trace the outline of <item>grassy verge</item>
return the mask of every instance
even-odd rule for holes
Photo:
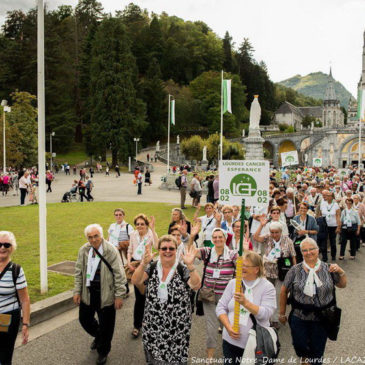
[[[142,212],[149,216],[154,215],[156,220],[156,230],[159,235],[166,234],[171,215],[172,204],[157,203],[111,202],[97,202],[93,203],[64,204],[58,203],[47,205],[48,266],[67,260],[76,261],[79,247],[86,242],[83,232],[86,225],[93,223],[100,223],[104,229],[104,234],[107,238],[107,230],[110,224],[114,221],[113,210],[118,207],[122,207],[126,213],[126,221],[132,223],[135,215]],[[14,254],[13,260],[23,266],[27,278],[31,301],[34,302],[59,293],[73,287],[73,278],[54,273],[48,273],[49,291],[46,295],[40,295],[39,268],[39,245],[38,206],[26,206],[24,207],[5,207],[0,209],[1,230],[8,230],[13,232],[17,239],[18,248]],[[190,207],[186,212],[189,219],[193,216],[194,210]]]
[[[90,157],[86,154],[84,145],[80,143],[79,144],[75,143],[72,147],[71,151],[68,152],[63,154],[57,154],[55,160],[57,164],[62,164],[66,162],[72,167],[73,166],[88,160],[90,160]]]

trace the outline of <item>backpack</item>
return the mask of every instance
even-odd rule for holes
[[[275,361],[272,359],[277,359],[280,351],[280,344],[277,331],[274,327],[263,327],[258,324],[255,317],[250,313],[250,317],[253,323],[253,327],[249,332],[249,338],[246,345],[245,351],[242,358],[242,363],[246,363],[246,361],[252,361],[256,364],[265,364],[272,363]]]
[[[13,283],[15,288],[15,292],[16,294],[17,300],[20,306],[21,306],[21,303],[18,295],[18,291],[16,289],[16,282],[18,277],[20,273],[21,266],[15,263],[13,263],[12,266],[12,273]]]
[[[184,269],[182,264],[180,262],[177,266],[177,271],[181,278],[185,283],[187,283],[184,278]],[[191,290],[190,296],[191,308],[191,313],[194,313],[195,298],[195,294],[196,294],[194,290]],[[150,265],[150,275],[148,276],[152,277],[157,265],[157,261],[153,261]]]
[[[180,176],[176,178],[175,181],[176,186],[179,188],[182,186],[181,180],[181,176]]]

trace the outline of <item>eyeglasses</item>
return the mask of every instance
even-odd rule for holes
[[[304,249],[300,251],[303,253],[306,253],[314,251],[318,249],[319,248],[312,248],[308,249]]]
[[[7,249],[11,247],[13,245],[10,243],[0,243],[0,249],[2,247],[7,248]]]
[[[273,212],[270,213],[272,214],[279,214],[281,213],[277,211],[273,211]]]
[[[87,240],[95,239],[99,237],[99,235],[93,235],[95,236],[90,236],[86,237],[89,239]]]
[[[116,216],[123,216],[123,214],[113,214]]]
[[[139,226],[144,226],[147,224],[143,223],[137,223],[134,225]]]
[[[160,249],[160,250],[166,252],[167,251],[172,251],[173,252],[177,249],[174,247],[163,247],[161,248]]]

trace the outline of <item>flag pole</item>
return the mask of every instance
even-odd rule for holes
[[[236,275],[235,292],[240,294],[242,285],[242,275],[243,253],[243,243],[245,232],[245,199],[242,199],[241,210],[241,215],[240,222],[241,220],[240,235],[239,247],[238,256],[236,262]],[[239,332],[240,305],[240,303],[235,300],[234,307],[234,318],[233,329],[235,332]]]
[[[48,290],[47,263],[47,252],[46,211],[46,197],[45,174],[45,107],[44,62],[44,4],[43,0],[38,0],[37,29],[37,69],[38,109],[38,164],[39,202],[39,228],[40,250],[40,290],[42,294],[46,293]]]
[[[361,147],[361,136],[362,130],[361,132],[362,122],[361,117],[360,115],[359,122],[359,145],[358,149],[359,157],[358,162],[359,160],[358,164],[359,174],[361,170],[361,168],[362,157],[361,154],[362,154]]]
[[[168,133],[167,150],[167,176],[169,175],[169,171],[170,155],[170,120],[171,114],[170,116],[171,110],[171,96],[169,93],[168,98]]]
[[[221,72],[221,116],[220,133],[220,160],[223,160],[223,69]]]

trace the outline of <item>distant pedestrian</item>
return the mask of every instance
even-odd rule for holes
[[[186,191],[188,183],[187,178],[187,171],[188,170],[184,169],[181,176],[179,189],[180,191],[180,199],[181,209],[186,209],[185,205],[186,195]]]
[[[137,178],[136,180],[138,188],[137,193],[139,195],[143,194],[142,193],[142,188],[143,176],[141,172],[139,170],[138,176],[137,174]]]
[[[109,176],[109,167],[107,164],[105,171],[106,172],[106,176]]]
[[[147,162],[149,162],[150,158],[150,156],[151,155],[147,154]]]
[[[218,201],[219,197],[219,175],[216,175],[213,182],[214,196],[214,203]]]
[[[197,173],[193,173],[193,178],[191,182],[191,193],[190,193],[193,199],[192,204],[193,207],[197,207],[197,206],[200,202],[200,200],[202,192],[202,188],[200,183],[200,179]]]
[[[91,194],[91,192],[94,186],[92,180],[88,177],[90,176],[86,176],[86,183],[85,185],[87,194],[86,195],[89,201],[93,201],[94,199]]]
[[[53,175],[51,171],[49,169],[46,173],[46,183],[48,187],[47,192],[52,192],[51,184],[52,184],[53,179]]]
[[[120,169],[118,164],[116,164],[115,167],[116,177],[120,177]]]
[[[122,298],[125,293],[126,278],[119,253],[115,247],[103,239],[103,230],[101,226],[97,224],[93,224],[85,227],[85,236],[89,241],[80,248],[75,268],[75,284],[73,300],[75,304],[80,305],[79,314],[79,321],[84,330],[94,338],[90,348],[98,352],[97,364],[105,364],[110,351],[114,331],[116,311],[122,307]],[[97,312],[98,321],[94,318]]]
[[[210,175],[212,176],[207,177],[208,182],[207,186],[208,192],[206,199],[207,199],[207,203],[213,203],[214,205],[214,189],[213,185],[214,179],[214,175]]]
[[[148,169],[147,167],[145,174],[145,182],[144,180],[145,184],[144,183],[145,187],[148,182],[149,185],[150,186],[152,182],[151,179],[151,175],[149,170]]]
[[[26,171],[19,181],[20,195],[20,205],[23,206],[25,202],[25,199],[29,185],[28,180],[29,173],[30,172]]]
[[[88,202],[89,200],[89,199],[85,194],[86,187],[83,181],[80,179],[78,182],[78,186],[80,198],[80,201],[83,202],[84,197]]]
[[[73,175],[76,175],[77,173],[77,168],[75,165],[73,168]]]
[[[10,176],[7,174],[5,174],[2,179],[3,191],[3,195],[7,195],[9,189],[10,181]]]
[[[94,170],[92,166],[90,166],[89,171],[90,177],[93,178]]]
[[[70,166],[67,164],[65,168],[65,171],[66,175],[70,175]]]

